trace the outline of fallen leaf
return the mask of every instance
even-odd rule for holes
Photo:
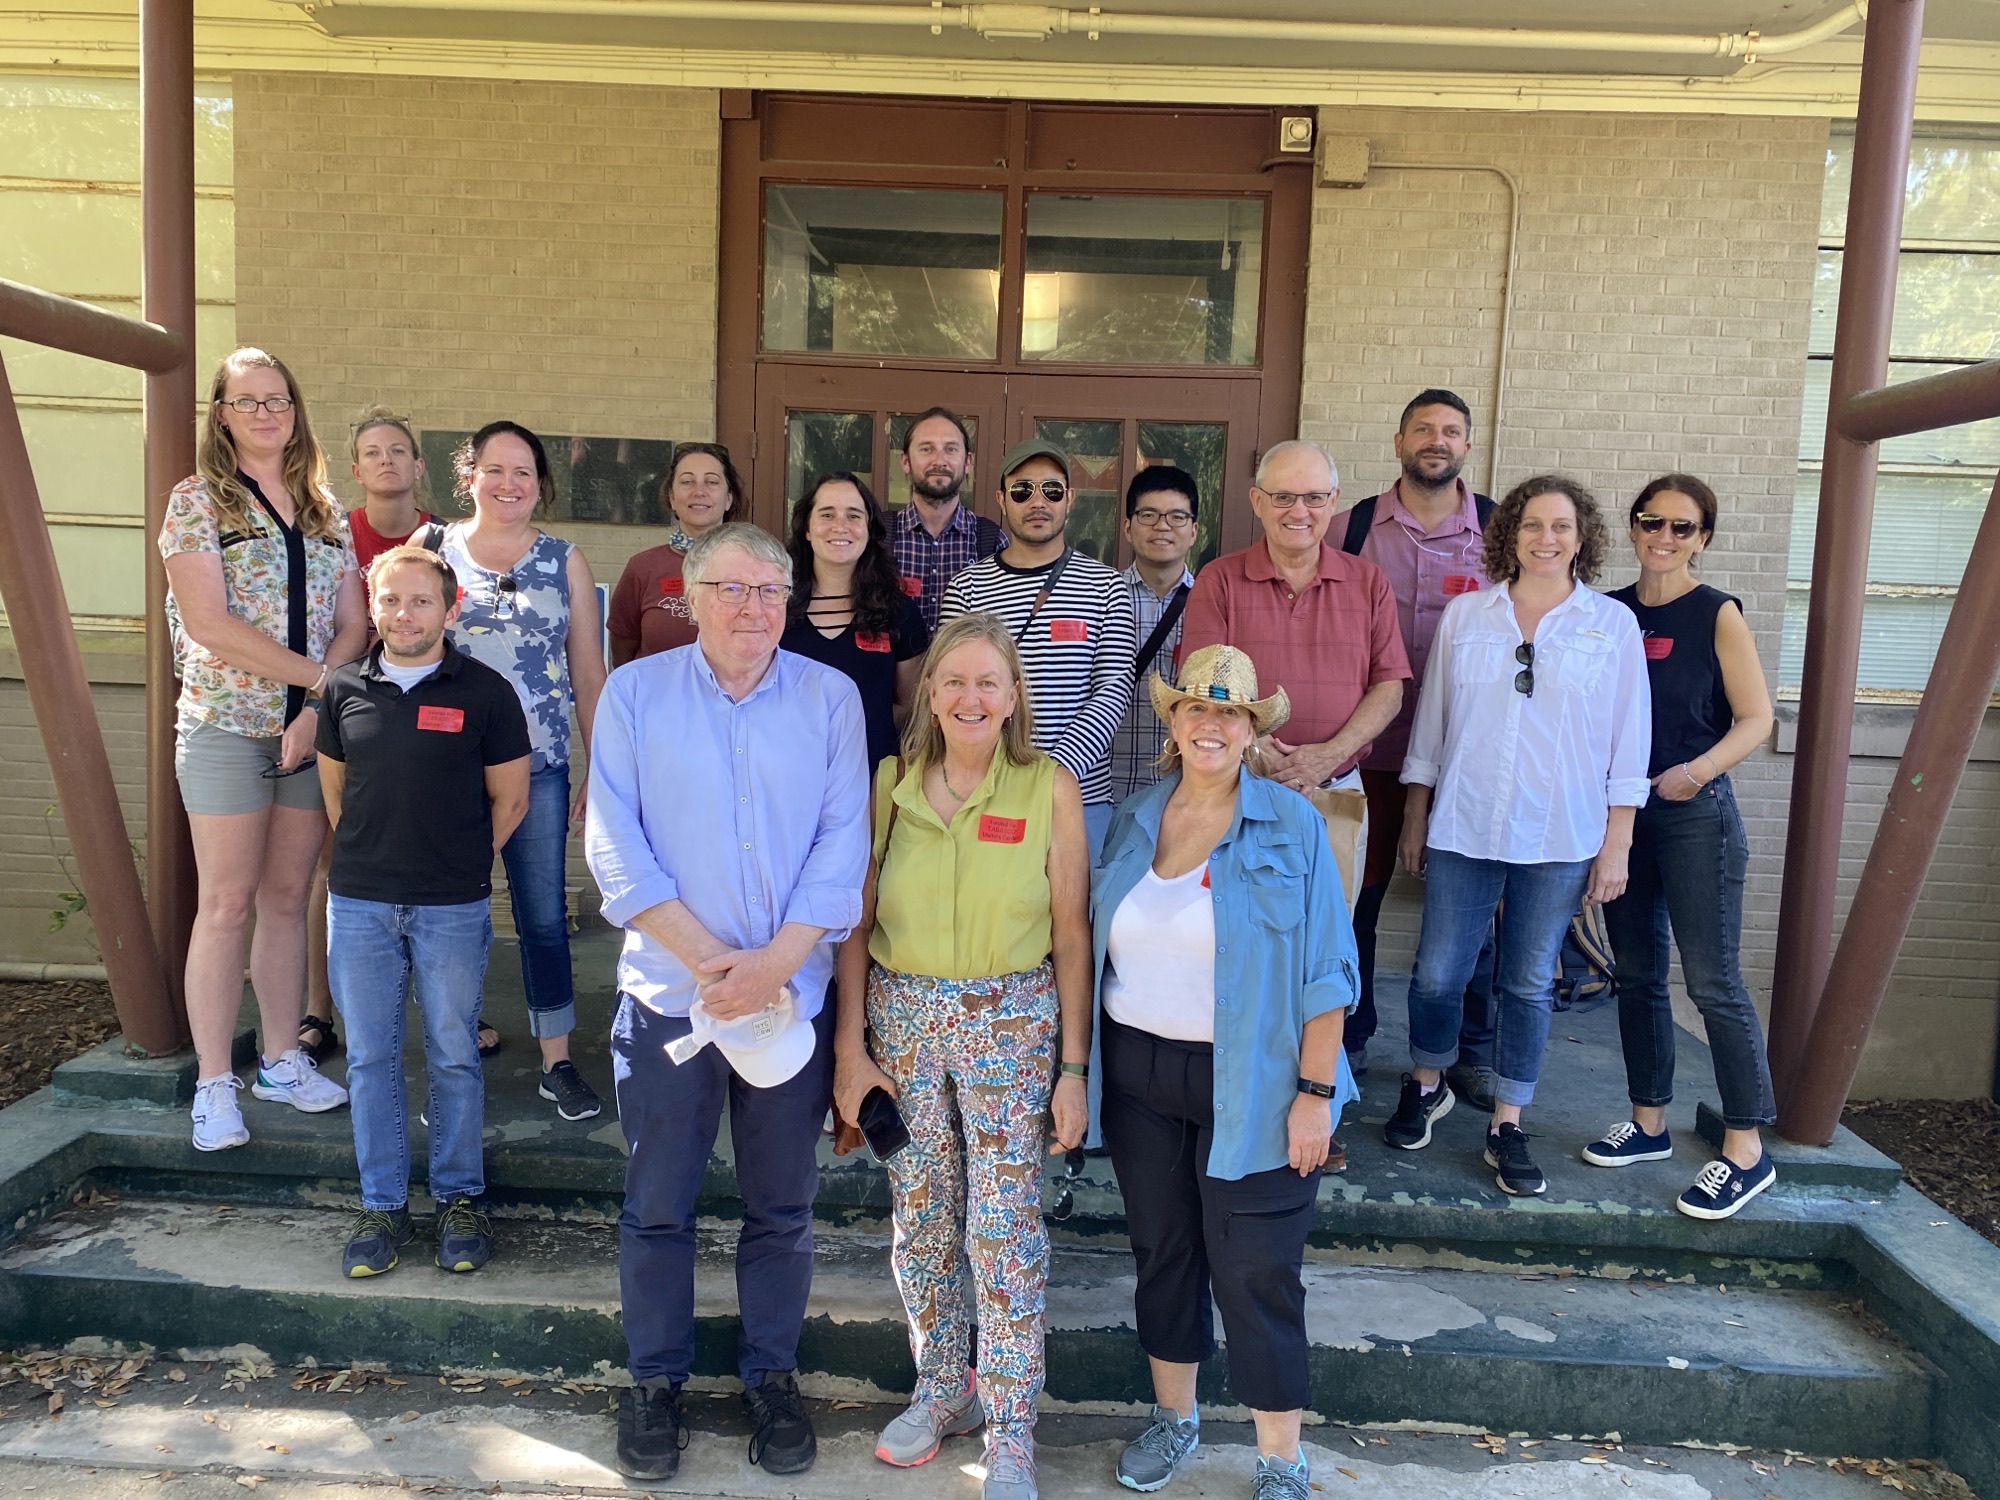
[[[1337,1471],[1352,1480],[1358,1481],[1360,1477],[1356,1471],[1343,1467],[1337,1467]]]
[[[64,1408],[65,1398],[61,1393],[52,1393],[49,1397],[47,1406],[48,1414],[53,1417],[59,1415]]]
[[[848,1410],[863,1409],[866,1404],[856,1401],[838,1401],[832,1404],[832,1410]]]
[[[1608,1465],[1609,1459],[1600,1454],[1592,1453],[1582,1457],[1580,1461],[1585,1464],[1600,1465]]]
[[[254,1490],[257,1486],[265,1482],[265,1476],[258,1474],[237,1475],[236,1483],[243,1487]]]
[[[1362,1439],[1357,1436],[1350,1434],[1351,1439],[1357,1447],[1365,1448],[1367,1445]]]

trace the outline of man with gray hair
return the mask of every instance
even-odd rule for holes
[[[633,1387],[621,1394],[617,1454],[620,1471],[642,1481],[673,1479],[686,1438],[681,1390],[695,1357],[695,1210],[726,1100],[743,1215],[736,1253],[740,1372],[752,1427],[749,1458],[774,1474],[798,1474],[814,1462],[817,1442],[797,1390],[795,1357],[812,1277],[818,1140],[831,1097],[832,1009],[826,1005],[835,945],[859,918],[868,855],[866,738],[858,695],[847,675],[780,649],[793,568],[781,544],[754,526],[733,522],[697,538],[682,566],[697,642],[624,665],[610,676],[597,708],[587,808],[586,851],[609,921],[626,930],[612,1039],[618,1111],[629,1153],[620,1231],[621,1302]]]

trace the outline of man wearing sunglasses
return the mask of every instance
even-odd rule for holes
[[[1005,621],[1022,658],[1030,702],[1034,745],[1071,770],[1080,783],[1092,857],[1100,850],[1114,807],[1110,767],[1111,744],[1133,696],[1133,661],[1139,643],[1126,585],[1111,567],[1068,546],[1066,531],[1074,499],[1070,459],[1059,445],[1030,438],[1012,447],[1002,460],[999,485],[1007,548],[961,572],[947,588],[939,622],[970,612],[990,612]]]

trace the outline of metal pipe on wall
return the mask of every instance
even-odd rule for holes
[[[196,404],[195,398],[194,35],[193,0],[140,0],[143,302],[145,319],[180,336],[184,355],[178,366],[148,374],[144,396],[145,460],[147,886],[153,931],[167,970],[169,1008],[156,1029],[177,1033],[171,1051],[188,1041],[184,986],[187,945],[195,917],[198,889],[191,839],[174,769],[174,728],[178,693],[172,644],[165,617],[167,585],[163,564],[151,542],[161,529],[172,486],[194,471]]]
[[[1775,958],[1769,1048],[1774,1083],[1781,1106],[1792,1097],[1830,961],[1878,455],[1876,444],[1852,441],[1831,418],[1827,423],[1802,680],[1798,751],[1791,788],[1784,880]],[[1853,396],[1885,385],[1924,13],[1923,0],[1876,0],[1868,15],[1829,396],[1829,413],[1839,413]]]
[[[1831,415],[1844,435],[1855,441],[1878,442],[1894,437],[1986,419],[2000,412],[2000,361],[1991,361],[1857,395]]]

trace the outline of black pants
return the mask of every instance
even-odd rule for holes
[[[1215,1352],[1210,1296],[1220,1310],[1230,1358],[1230,1382],[1237,1400],[1256,1410],[1279,1412],[1303,1409],[1311,1396],[1301,1264],[1320,1179],[1317,1172],[1303,1178],[1287,1165],[1230,1182],[1209,1176],[1206,1169],[1213,1135],[1213,1066],[1210,1046],[1163,1039],[1103,1016],[1103,1129],[1121,1191],[1137,1270],[1136,1319],[1140,1345],[1149,1356],[1172,1363],[1198,1363]]]

